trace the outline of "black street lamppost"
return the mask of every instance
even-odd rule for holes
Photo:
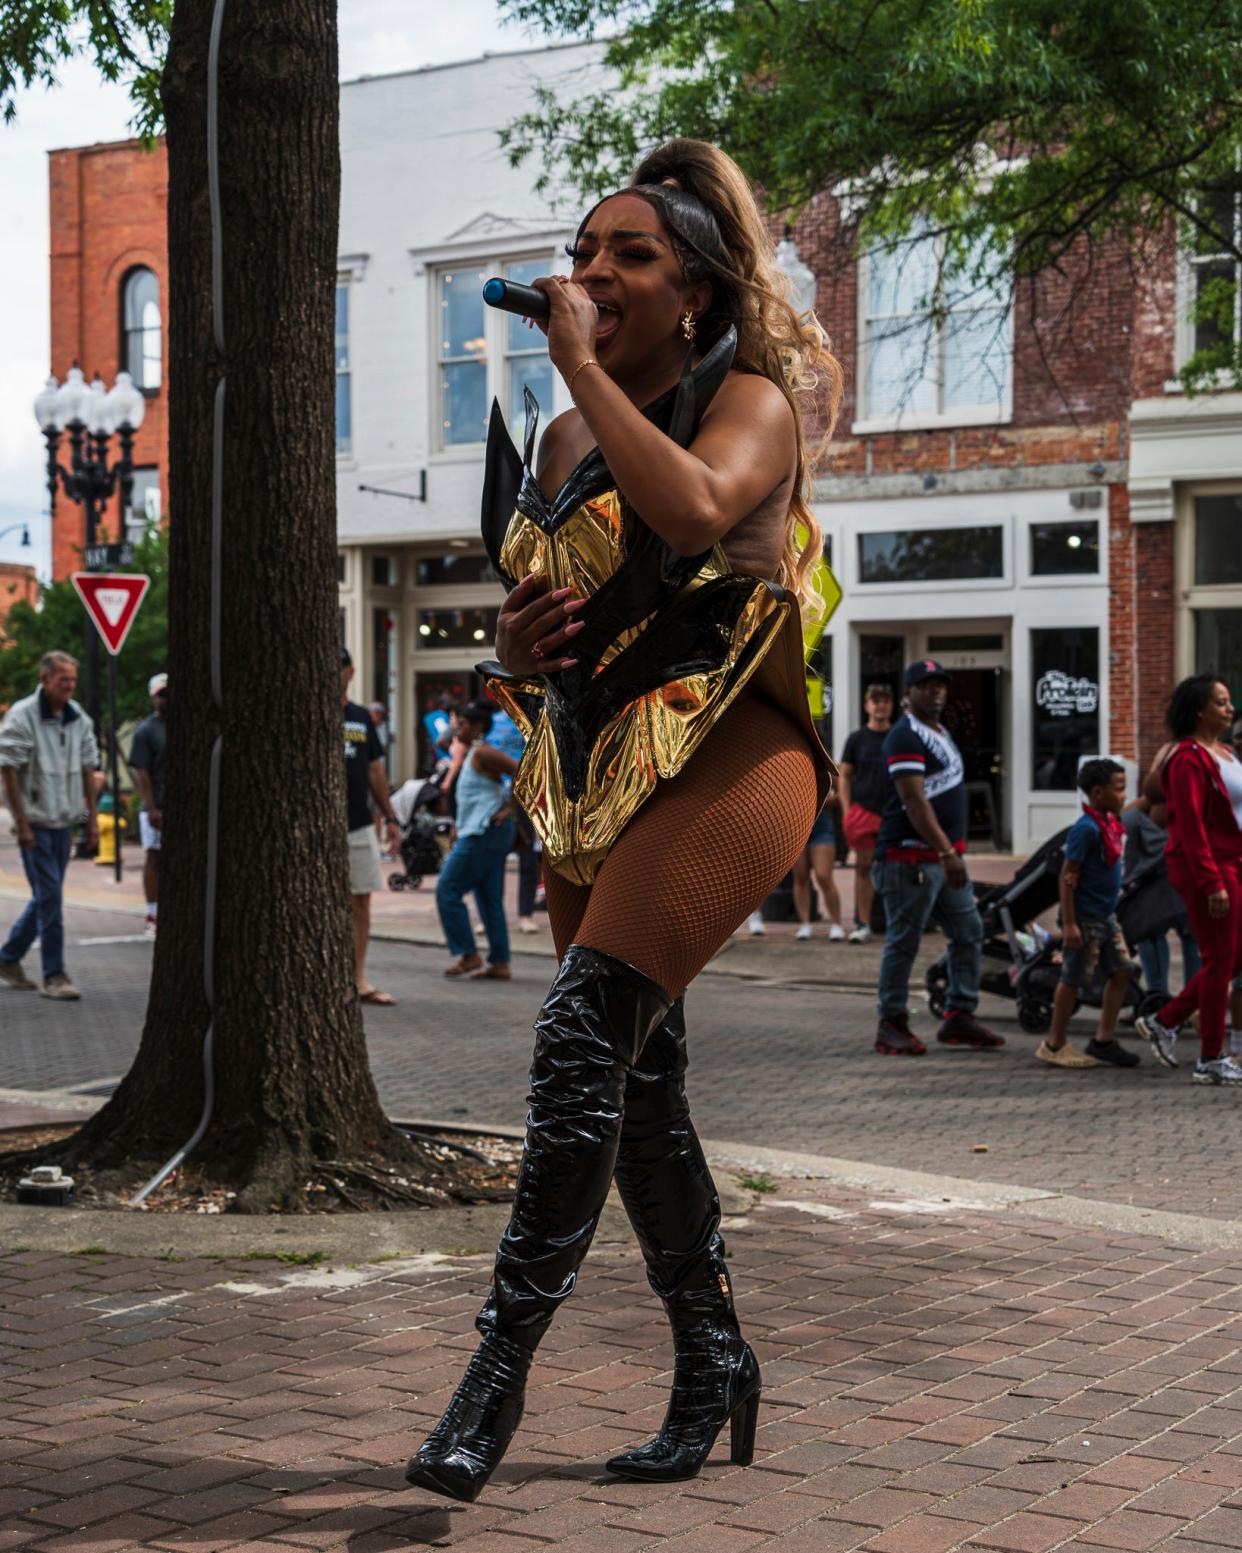
[[[133,440],[145,414],[145,398],[126,371],[120,371],[110,391],[98,376],[89,385],[75,363],[61,385],[52,375],[34,402],[34,414],[47,443],[47,482],[53,514],[59,484],[68,498],[84,506],[86,567],[97,568],[96,549],[100,513],[119,488],[123,515],[131,504],[133,477]],[[87,620],[86,705],[98,731],[100,716],[99,640],[93,624]],[[61,435],[67,431],[69,438],[70,468],[65,468],[58,460]],[[119,442],[119,457],[109,465],[109,440],[115,432]]]

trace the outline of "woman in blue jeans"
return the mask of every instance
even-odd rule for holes
[[[469,746],[455,784],[456,810],[455,842],[438,878],[436,899],[440,920],[449,949],[456,957],[443,973],[452,979],[465,976],[506,980],[511,977],[509,940],[503,898],[505,860],[515,841],[515,824],[507,778],[512,778],[518,762],[485,742],[494,712],[487,702],[472,702],[461,712],[458,735]],[[487,967],[479,955],[464,896],[473,891],[489,944]]]

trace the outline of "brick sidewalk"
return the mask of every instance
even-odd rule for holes
[[[1242,1547],[1242,1252],[1206,1253],[1004,1214],[960,1212],[935,1202],[875,1201],[818,1183],[785,1182],[729,1234],[745,1325],[763,1363],[766,1384],[756,1465],[732,1469],[721,1450],[697,1482],[645,1487],[606,1479],[601,1460],[659,1423],[667,1384],[668,1338],[630,1245],[597,1246],[577,1296],[540,1350],[524,1426],[479,1505],[455,1507],[403,1486],[399,1465],[446,1400],[467,1354],[489,1259],[465,1256],[338,1270],[278,1268],[275,1263],[178,1262],[12,1251],[0,1260],[0,1458],[0,1549],[95,1553],[134,1548],[372,1553],[435,1544],[474,1553],[633,1553],[652,1547],[672,1553],[837,1553],[941,1553],[954,1547],[1028,1553],[1061,1548],[1219,1550]]]

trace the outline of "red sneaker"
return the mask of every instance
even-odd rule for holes
[[[909,1028],[907,1015],[882,1018],[878,1023],[875,1045],[877,1053],[892,1055],[918,1056],[926,1053],[927,1047]]]

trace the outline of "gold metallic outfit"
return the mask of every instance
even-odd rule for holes
[[[518,681],[494,664],[479,665],[494,695],[528,741],[513,790],[543,843],[545,863],[570,882],[588,886],[619,835],[661,781],[677,776],[744,687],[751,685],[783,709],[806,735],[815,761],[819,804],[827,797],[835,770],[820,743],[807,709],[801,629],[796,599],[773,583],[732,571],[721,546],[690,560],[675,555],[627,506],[597,452],[582,462],[554,498],[544,497],[531,472],[535,408],[529,401],[526,445],[516,503],[505,523],[496,504],[510,485],[490,472],[484,500],[484,529],[491,550],[504,527],[493,561],[506,580],[536,573],[554,589],[569,586],[589,601],[579,616],[587,625],[573,643],[578,668]],[[667,412],[671,434],[688,443],[700,408],[728,369],[733,343],[727,336],[680,388],[645,412],[657,421]],[[517,454],[494,410],[488,465],[508,451],[511,478]]]

